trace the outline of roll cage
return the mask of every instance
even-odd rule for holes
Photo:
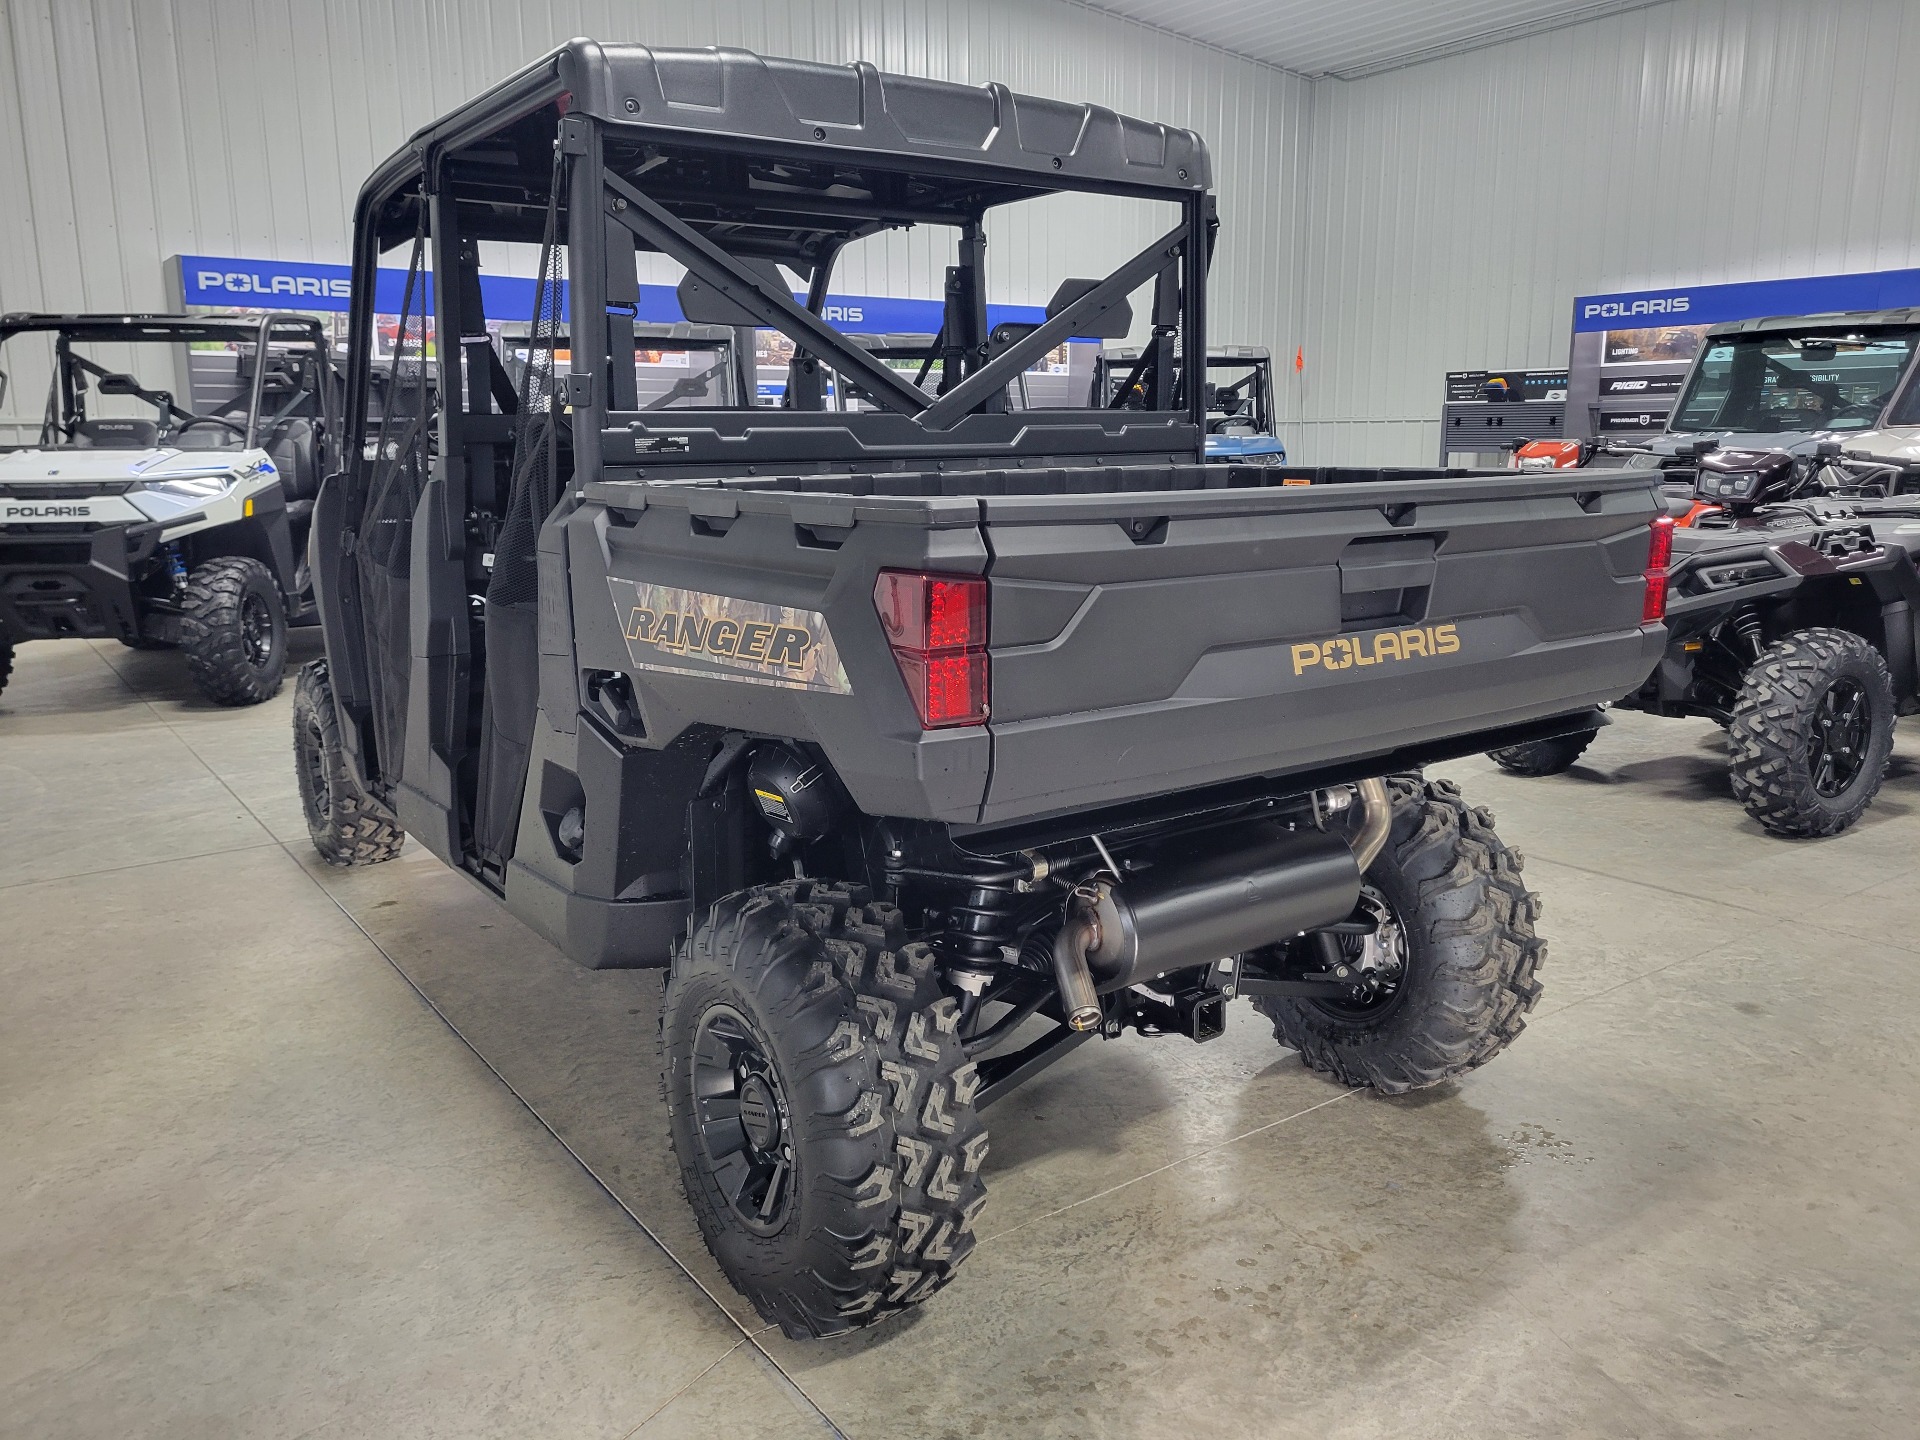
[[[717,50],[674,51],[574,40],[421,132],[367,181],[356,204],[346,428],[364,441],[323,496],[314,566],[351,761],[378,794],[396,777],[466,765],[482,744],[481,676],[505,645],[479,633],[532,593],[534,533],[580,477],[717,479],[781,467],[781,474],[1069,458],[1121,465],[1197,461],[1204,451],[1204,396],[1180,387],[1181,356],[1205,346],[1205,273],[1216,226],[1207,149],[1193,132],[1015,92]],[[1103,278],[1064,278],[1037,323],[989,325],[985,279],[988,216],[1003,206],[1069,191],[1166,202],[1175,223]],[[794,348],[779,406],[757,405],[751,388],[731,408],[648,410],[637,402],[633,365],[643,256],[685,268],[677,293],[686,322],[778,331]],[[836,260],[849,244],[882,231],[942,225],[956,233],[957,262],[947,267],[941,322],[911,380],[823,317]],[[1131,294],[1149,286],[1144,406],[1012,412],[1007,391],[1031,365],[1070,337],[1122,338],[1132,329]],[[480,246],[491,241],[542,247],[533,314],[486,315]],[[568,373],[514,386],[486,332],[490,322],[533,320],[532,354],[566,334]],[[383,372],[374,341],[379,257],[412,243],[394,356]],[[449,599],[427,623],[442,662],[426,665],[407,642],[416,553],[431,554]],[[408,694],[433,690],[436,737],[415,749]],[[426,552],[401,540],[418,518],[434,527]],[[439,811],[461,809],[450,773],[432,800]],[[849,394],[874,408],[851,411],[828,400]]]
[[[17,312],[0,317],[0,351],[17,334],[44,333],[53,335],[54,362],[39,443],[50,447],[72,439],[88,418],[87,391],[128,396],[155,407],[161,429],[173,434],[195,422],[218,423],[235,432],[249,449],[309,396],[327,434],[337,430],[339,396],[326,331],[319,319],[291,311],[264,314],[221,316],[31,314]],[[72,349],[74,344],[187,344],[210,341],[254,344],[254,357],[247,392],[201,415],[180,405],[171,391],[146,387],[131,375],[114,372]],[[293,398],[276,414],[265,413],[268,378],[277,373],[293,388]],[[275,372],[270,347],[303,344],[306,352],[288,372]]]
[[[1208,378],[1201,397],[1208,433],[1225,433],[1230,425],[1250,425],[1260,435],[1274,434],[1270,351],[1264,347],[1235,346],[1214,348],[1206,358],[1209,377],[1216,372],[1242,372],[1239,379],[1221,385]],[[1106,349],[1096,358],[1091,387],[1091,403],[1111,407],[1126,407],[1130,393],[1137,387],[1144,352],[1137,349]]]

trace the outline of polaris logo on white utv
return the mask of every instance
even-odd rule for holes
[[[1583,318],[1629,318],[1659,315],[1678,315],[1687,313],[1690,307],[1690,298],[1685,295],[1626,302],[1613,301],[1589,303],[1583,307]]]
[[[0,518],[11,519],[86,519],[93,513],[89,504],[23,503],[9,503],[0,512]]]
[[[278,275],[267,276],[245,272],[227,272],[202,270],[195,273],[196,284],[203,290],[224,290],[252,294],[306,296],[349,299],[351,295],[351,283],[349,277],[327,278],[308,276]]]

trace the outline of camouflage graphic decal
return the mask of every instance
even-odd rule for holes
[[[609,577],[613,601],[633,662],[638,669],[685,675],[719,677],[827,693],[850,694],[851,687],[822,614],[749,600]]]

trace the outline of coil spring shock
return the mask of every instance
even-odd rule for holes
[[[1764,639],[1760,618],[1754,610],[1749,608],[1738,611],[1730,620],[1735,631],[1748,646],[1754,659],[1758,660],[1764,648]]]
[[[950,908],[946,939],[954,958],[987,967],[1001,962],[1003,947],[1012,943],[1013,929],[1020,899],[1015,874],[1009,871],[976,874],[963,901]]]

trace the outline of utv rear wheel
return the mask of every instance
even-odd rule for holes
[[[1831,836],[1851,827],[1869,805],[1885,777],[1892,751],[1896,705],[1889,673],[1881,654],[1859,634],[1821,627],[1795,632],[1769,646],[1746,674],[1729,729],[1729,766],[1734,794],[1755,820],[1773,834],[1789,837]]]
[[[1497,749],[1487,753],[1499,767],[1511,774],[1530,777],[1542,777],[1563,773],[1575,763],[1596,737],[1598,731],[1585,731],[1563,736]]]
[[[181,642],[191,679],[216,704],[232,706],[258,704],[277,693],[283,680],[287,646],[287,628],[284,606],[277,584],[265,564],[247,557],[228,557],[208,561],[192,572],[182,601]]]
[[[1468,807],[1453,784],[1398,776],[1390,784],[1394,810],[1390,839],[1364,877],[1361,910],[1377,924],[1373,935],[1339,937],[1350,964],[1374,983],[1348,1001],[1293,997],[1257,997],[1255,1006],[1272,1020],[1280,1043],[1297,1050],[1306,1066],[1353,1085],[1396,1094],[1451,1079],[1492,1059],[1519,1034],[1542,989],[1536,975],[1546,949],[1532,929],[1539,903],[1521,879],[1521,856],[1499,841],[1487,810]]]
[[[359,788],[341,750],[338,718],[325,659],[311,661],[298,672],[293,703],[294,754],[297,784],[312,844],[327,864],[344,867],[369,865],[392,859],[400,852],[406,836],[385,808]]]
[[[666,987],[661,1026],[663,1086],[682,1183],[709,1248],[734,1285],[791,1338],[832,1336],[894,1315],[944,1287],[975,1244],[972,1227],[985,1198],[980,1171],[988,1136],[972,1106],[980,1078],[958,1039],[959,1006],[940,988],[929,948],[905,943],[900,916],[891,905],[870,903],[865,889],[819,881],[791,881],[741,892],[718,902],[676,956]]]

